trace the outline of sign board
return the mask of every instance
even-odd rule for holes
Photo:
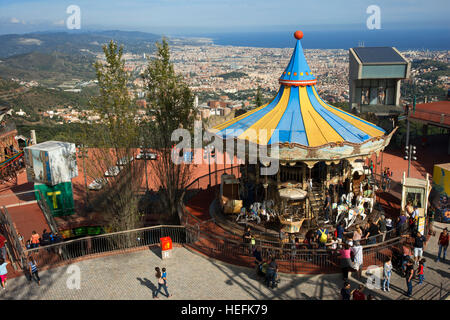
[[[76,160],[76,149],[75,144],[55,141],[48,141],[24,148],[24,152],[27,175],[28,182],[42,183],[54,186],[61,183],[70,182],[72,178],[78,176],[78,172]]]
[[[70,182],[65,182],[53,186],[45,184],[37,183],[33,184],[35,189],[41,191],[41,193],[35,191],[36,200],[40,200],[40,195],[42,194],[48,205],[51,211],[52,215],[56,217],[61,216],[71,215],[75,213],[75,210],[73,194],[72,183]]]

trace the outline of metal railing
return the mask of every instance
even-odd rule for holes
[[[185,226],[163,225],[144,228],[81,238],[25,250],[24,255],[33,257],[40,268],[49,268],[73,262],[81,258],[92,258],[111,253],[122,253],[138,249],[143,249],[147,247],[159,245],[161,237],[171,237],[173,243],[183,244],[191,240],[186,234]]]

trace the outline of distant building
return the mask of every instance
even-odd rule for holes
[[[146,108],[147,104],[145,99],[139,99],[141,100],[136,100],[136,103],[138,107]]]
[[[349,49],[349,102],[352,109],[360,113],[372,112],[378,116],[387,116],[400,113],[404,110],[400,104],[400,86],[401,80],[409,78],[410,74],[411,65],[397,49],[393,47],[358,47]]]

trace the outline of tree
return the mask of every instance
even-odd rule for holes
[[[263,105],[263,100],[261,90],[260,86],[259,88],[258,86],[255,99],[255,103],[256,107],[259,107]]]
[[[178,165],[172,161],[171,153],[174,143],[171,139],[172,132],[179,128],[188,129],[192,134],[196,115],[194,107],[194,97],[188,86],[180,75],[175,74],[173,65],[170,61],[170,53],[167,41],[163,39],[162,43],[157,43],[157,58],[148,61],[148,65],[142,76],[146,86],[148,107],[148,116],[153,120],[144,125],[147,133],[143,138],[145,145],[156,150],[159,158],[155,161],[150,161],[150,166],[156,183],[160,190],[160,194],[163,205],[171,218],[177,218],[177,207],[184,189],[191,178],[192,165],[187,163]]]
[[[134,161],[134,154],[139,142],[139,125],[135,120],[137,109],[133,106],[131,96],[128,90],[130,79],[129,73],[125,71],[125,62],[122,58],[123,54],[123,47],[112,41],[107,45],[102,46],[107,63],[95,62],[95,66],[99,90],[99,94],[91,99],[90,103],[93,110],[100,118],[98,124],[89,127],[93,129],[88,134],[88,138],[85,144],[89,146],[89,162],[86,169],[87,174],[91,179],[102,178],[106,171],[114,173],[116,165],[120,170],[117,175],[109,178],[101,193],[91,202],[96,209],[106,213],[105,217],[112,231],[127,230],[137,228],[142,224],[138,210],[138,193],[142,184],[143,166],[140,161]]]

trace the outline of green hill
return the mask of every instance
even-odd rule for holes
[[[86,80],[90,80],[95,78],[95,69],[92,64],[96,61],[92,55],[70,55],[56,52],[50,53],[31,52],[33,53],[22,54],[10,57],[0,62],[0,77],[7,79],[16,78],[29,81],[34,80],[47,85],[56,85],[69,80],[75,79]]]

